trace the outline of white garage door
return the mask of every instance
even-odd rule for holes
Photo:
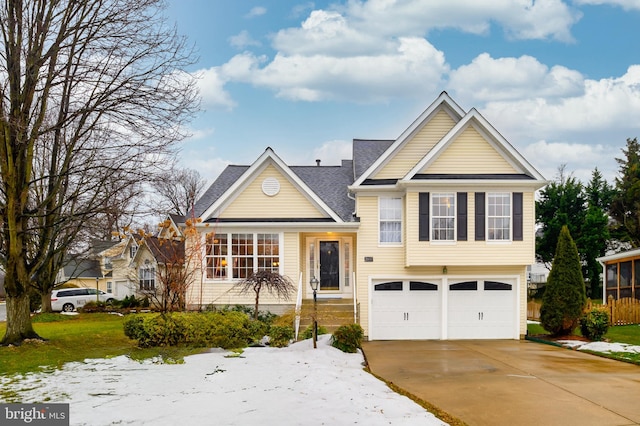
[[[441,282],[432,280],[424,281],[416,281],[402,280],[390,281],[374,281],[372,290],[370,339],[375,340],[422,339],[441,339],[441,322]]]
[[[447,331],[449,339],[512,339],[516,334],[516,289],[515,280],[494,279],[496,280],[484,280],[448,281],[448,318]]]

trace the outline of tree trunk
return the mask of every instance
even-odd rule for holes
[[[50,291],[45,293],[41,294],[41,312],[46,313],[50,313],[52,312],[51,301],[51,295]]]
[[[30,311],[30,302],[28,292],[24,292],[21,296],[13,296],[7,295],[6,303],[7,315],[7,326],[5,335],[0,344],[4,345],[15,344],[20,344],[25,339],[41,339],[33,329],[31,322]]]

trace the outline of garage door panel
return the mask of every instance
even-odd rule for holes
[[[451,283],[448,287],[448,322],[447,326],[448,338],[453,339],[480,339],[513,338],[516,321],[515,314],[516,295],[514,283],[504,280],[477,280],[476,290],[472,290],[474,281],[467,280]]]
[[[372,301],[372,318],[371,337],[378,340],[437,339],[441,338],[441,301],[440,284],[429,282],[403,280],[402,285],[402,291],[390,291],[389,288],[398,288],[397,281],[374,283]]]

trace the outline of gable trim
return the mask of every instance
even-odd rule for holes
[[[395,153],[399,151],[401,147],[405,145],[418,131],[432,119],[436,112],[442,109],[449,113],[456,121],[461,119],[465,115],[465,111],[451,99],[451,98],[444,90],[439,96],[396,140],[357,180],[353,183],[352,187],[357,187],[363,184],[364,181],[369,179],[372,174],[377,171],[393,157]]]
[[[241,176],[236,182],[232,185],[213,203],[204,211],[201,216],[205,222],[217,211],[230,202],[240,194],[242,188],[249,183],[251,179],[267,167],[270,163],[275,165],[295,186],[297,186],[316,207],[336,222],[343,222],[343,220],[322,200],[280,159],[269,146],[264,152]]]
[[[472,125],[485,139],[506,161],[523,174],[528,176],[537,181],[546,182],[544,178],[509,142],[474,108],[459,121],[401,180],[402,181],[409,181],[413,179],[418,175],[425,175],[425,173],[418,173],[421,171],[441,155],[452,142],[466,129]]]

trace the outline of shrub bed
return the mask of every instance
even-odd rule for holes
[[[263,332],[263,327],[252,325],[246,314],[240,312],[227,311],[223,312],[179,313],[152,315],[130,315],[125,318],[123,327],[126,336],[136,341],[142,347],[188,345],[194,347],[218,347],[229,349],[246,347],[253,341],[263,337],[255,335]]]

